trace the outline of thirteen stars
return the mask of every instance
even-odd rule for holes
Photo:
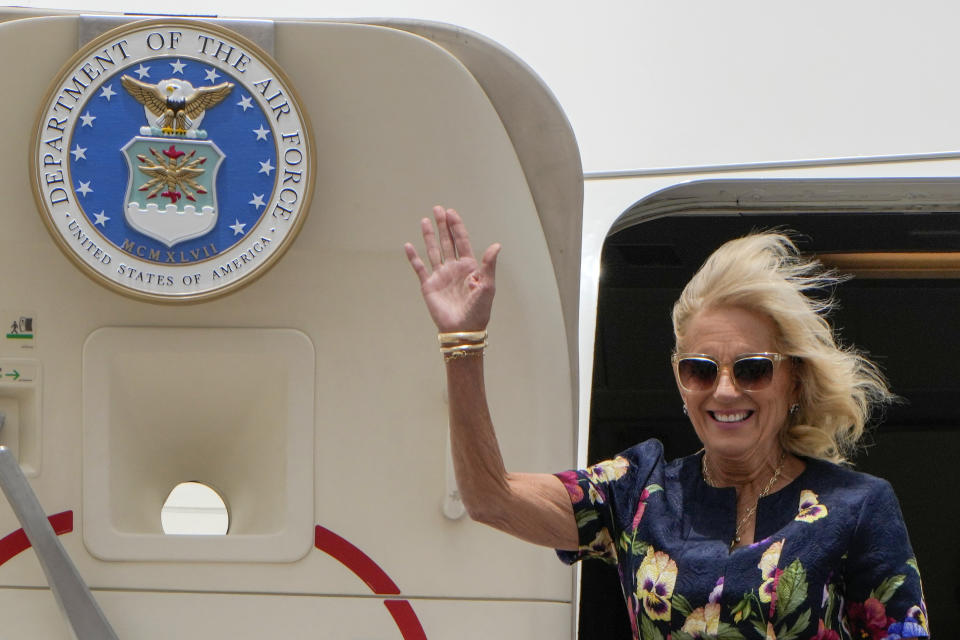
[[[263,194],[252,194],[253,198],[248,204],[253,205],[258,211],[260,207],[265,206],[265,203],[263,199]]]
[[[187,66],[178,59],[174,62],[170,63],[174,73],[178,73],[183,74],[183,69]]]
[[[90,181],[84,182],[80,180],[80,186],[75,190],[80,193],[85,197],[94,190],[90,186]]]
[[[242,108],[244,112],[248,109],[253,107],[252,100],[250,96],[243,96],[240,101],[241,102],[235,103]]]
[[[265,129],[261,123],[258,129],[253,130],[257,137],[257,140],[266,140],[270,130]]]
[[[112,85],[107,85],[101,89],[100,97],[106,98],[108,102],[117,93],[112,89]]]
[[[233,230],[235,235],[241,235],[244,233],[244,229],[247,223],[240,223],[238,219],[235,219],[235,224],[228,227]]]
[[[70,153],[74,155],[74,160],[77,161],[81,159],[86,159],[85,153],[87,149],[77,145]]]
[[[145,66],[141,63],[137,69],[134,72],[138,74],[138,75],[141,80],[145,77],[149,77],[150,76],[149,72],[150,66]]]
[[[206,70],[205,75],[206,80],[212,83],[216,81],[220,76],[213,68]]]
[[[96,118],[96,116],[91,115],[89,111],[88,111],[79,118],[82,120],[82,126],[86,126],[93,127],[93,122]]]
[[[94,215],[96,219],[94,224],[96,225],[98,224],[105,228],[106,222],[111,219],[107,216],[106,216],[104,210],[100,210],[102,211]]]
[[[269,158],[266,162],[259,162],[260,166],[258,173],[264,173],[269,176],[275,167],[274,167],[271,162]]]

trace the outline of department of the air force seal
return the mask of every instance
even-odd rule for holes
[[[31,168],[35,197],[48,228],[66,254],[95,279],[126,294],[155,301],[197,300],[223,294],[263,274],[292,243],[307,213],[313,182],[311,133],[307,119],[288,80],[274,62],[254,44],[217,25],[181,20],[149,20],[116,29],[93,41],[70,60],[52,86],[36,127]]]

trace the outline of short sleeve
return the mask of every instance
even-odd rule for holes
[[[898,500],[888,482],[876,478],[864,500],[844,566],[844,583],[847,625],[854,637],[877,638],[929,638],[929,629],[918,564],[912,550]]]
[[[570,497],[578,530],[579,546],[577,551],[558,550],[557,555],[568,565],[585,558],[596,558],[615,565],[618,561],[616,543],[622,534],[642,512],[637,513],[644,483],[650,476],[654,468],[663,463],[662,446],[657,440],[649,440],[632,448],[610,460],[604,461],[583,470],[563,472],[556,474],[566,489]]]

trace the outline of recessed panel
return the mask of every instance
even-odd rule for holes
[[[314,349],[306,335],[293,330],[105,328],[92,333],[84,348],[84,541],[93,554],[103,559],[291,561],[302,557],[312,545],[313,503],[313,421]],[[216,488],[231,508],[231,529],[226,537],[164,536],[160,512],[173,486],[186,481],[196,481]]]

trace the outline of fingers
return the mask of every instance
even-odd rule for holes
[[[446,209],[447,226],[449,227],[453,243],[458,256],[474,258],[473,253],[466,227],[462,219],[456,211],[452,209]]]
[[[407,258],[422,285],[426,281],[429,276],[429,272],[421,259],[412,244],[406,243],[404,246]]]
[[[452,212],[455,213],[452,209],[445,209],[440,206],[435,206],[433,210],[437,225],[437,231],[439,238],[441,254],[444,259],[456,260],[457,256],[457,252],[448,222],[448,213]]]
[[[438,270],[445,260],[455,260],[461,257],[474,257],[466,226],[457,212],[453,209],[446,209],[441,206],[434,206],[433,212],[436,223],[436,230],[429,218],[422,218],[421,223],[421,229],[426,251],[426,255],[433,271]],[[412,245],[406,246],[408,259],[422,281],[427,270]],[[419,270],[417,264],[424,268],[423,273]],[[495,253],[493,258],[495,263]]]
[[[433,223],[427,218],[421,219],[421,229],[427,256],[433,270],[437,270],[442,263],[442,256],[440,247],[437,241],[436,235],[434,231]]]
[[[499,243],[496,243],[487,248],[482,257],[480,272],[484,278],[488,278],[491,282],[495,281],[496,262],[500,251],[502,247]]]

